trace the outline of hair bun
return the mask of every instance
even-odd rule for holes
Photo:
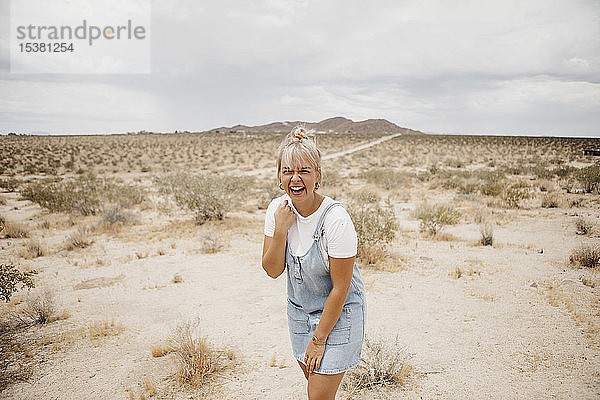
[[[307,133],[305,128],[301,126],[295,126],[290,133],[290,136],[294,139],[303,140],[301,139],[306,139],[308,138]]]

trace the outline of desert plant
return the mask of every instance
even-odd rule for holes
[[[480,235],[481,233],[480,243],[484,246],[492,246],[494,241],[493,234],[493,226],[491,223],[485,222],[480,225]]]
[[[18,187],[21,183],[21,181],[17,179],[13,178],[8,178],[6,179],[0,179],[0,188],[6,189],[9,192],[14,192]]]
[[[6,222],[6,220],[4,216],[0,214],[0,230],[1,232],[4,228],[4,226]]]
[[[553,192],[551,193],[547,193],[543,195],[542,200],[541,207],[544,208],[555,208],[559,207],[560,203],[560,196],[557,192]]]
[[[157,181],[162,191],[172,194],[179,206],[185,207],[194,212],[196,222],[200,225],[209,220],[222,220],[226,213],[231,209],[237,196],[245,186],[241,178],[215,174],[211,175],[207,174],[195,175],[176,174]]]
[[[600,163],[596,163],[595,165],[589,166],[581,169],[574,173],[576,178],[582,186],[584,191],[587,193],[597,192],[596,193],[600,192]]]
[[[576,234],[583,235],[588,235],[592,233],[595,229],[596,224],[591,220],[582,216],[581,216],[576,219],[575,223],[576,229]]]
[[[54,298],[51,290],[46,287],[40,292],[27,298],[27,304],[24,310],[25,314],[32,323],[37,324],[45,324],[51,322],[57,318],[53,318],[55,311],[55,307]]]
[[[35,287],[32,279],[33,275],[37,274],[37,271],[33,270],[25,272],[20,272],[15,266],[7,264],[0,264],[0,300],[9,301],[12,294],[22,288],[26,287],[30,289]]]
[[[408,183],[408,179],[406,174],[399,172],[389,168],[373,168],[360,173],[359,177],[373,183],[382,188],[386,190],[389,190],[403,186],[404,186]]]
[[[71,233],[67,238],[66,242],[66,246],[67,250],[72,250],[76,248],[84,248],[92,244],[94,240],[90,237],[91,233],[90,228],[83,226],[79,226],[77,230]]]
[[[219,252],[228,245],[228,241],[224,234],[220,231],[215,229],[211,229],[201,234],[201,252],[210,254]]]
[[[358,248],[357,257],[367,264],[374,264],[386,258],[388,254],[387,248],[390,242],[394,239],[396,231],[398,227],[393,206],[389,202],[382,206],[376,201],[369,201],[374,199],[369,197],[366,193],[363,198],[358,197],[349,204],[348,211],[354,224],[358,239]]]
[[[25,246],[25,250],[24,255],[25,258],[35,258],[44,256],[46,253],[46,249],[41,243],[39,239],[35,238],[28,240]]]
[[[173,352],[176,354],[178,362],[178,370],[176,376],[178,382],[184,384],[190,384],[194,386],[202,385],[212,376],[216,373],[228,367],[228,362],[233,361],[235,357],[232,352],[215,350],[204,336],[200,335],[199,324],[198,320],[183,323],[176,327],[169,341]]]
[[[0,205],[6,205],[7,203],[5,198],[4,197],[0,197]]]
[[[426,202],[422,202],[413,212],[413,216],[420,221],[421,230],[426,232],[431,235],[434,236],[447,225],[453,225],[458,223],[461,215],[460,212],[455,209],[450,205],[444,204],[439,204],[431,205]]]
[[[527,199],[531,197],[530,188],[524,181],[518,181],[520,182],[513,183],[506,186],[501,193],[501,197],[504,201],[508,207],[514,208],[518,208],[520,204],[521,200]]]
[[[29,237],[29,228],[27,225],[17,222],[5,221],[3,224],[2,234],[7,238],[25,238]]]
[[[578,264],[582,266],[590,268],[594,268],[600,265],[600,245],[596,243],[594,244],[583,244],[573,250],[570,256],[570,262],[573,264]]]
[[[371,388],[375,386],[398,385],[402,385],[413,369],[407,362],[407,356],[404,350],[400,347],[398,337],[394,340],[375,340],[367,337],[364,342],[362,356],[359,365],[347,373],[347,379],[344,384],[346,389],[352,389],[352,391]]]
[[[120,205],[114,205],[106,209],[102,217],[100,224],[105,227],[114,226],[122,226],[126,225],[139,223],[139,216],[130,211],[124,210]]]

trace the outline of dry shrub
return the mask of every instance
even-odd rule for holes
[[[47,287],[26,299],[26,305],[22,312],[24,316],[23,322],[28,325],[33,324],[46,324],[55,321],[59,318],[56,313],[53,291]]]
[[[184,207],[194,212],[196,223],[200,225],[210,220],[222,220],[225,215],[233,206],[238,196],[244,188],[248,188],[248,178],[243,178],[223,175],[211,174],[192,175],[177,174],[155,179],[155,180],[162,192],[173,195],[175,200],[180,207]]]
[[[231,351],[214,349],[207,339],[200,334],[199,325],[199,321],[188,322],[183,323],[176,328],[170,341],[172,342],[172,348],[177,357],[178,363],[178,370],[176,374],[176,379],[179,384],[189,384],[193,386],[201,386],[205,384],[217,373],[233,366],[235,360],[235,356]]]
[[[268,180],[261,185],[258,189],[257,198],[258,209],[266,209],[270,203],[273,199],[280,196],[283,192],[277,185],[277,181],[273,180]]]
[[[167,343],[158,343],[160,344],[156,344],[151,347],[151,353],[153,357],[161,357],[173,351],[174,351],[174,347],[171,345]]]
[[[458,223],[461,215],[459,211],[455,210],[453,206],[445,204],[441,204],[431,205],[426,202],[422,202],[412,213],[413,217],[420,220],[420,226],[421,230],[426,232],[431,235],[434,236],[446,226],[449,225],[453,225]]]
[[[7,203],[6,199],[4,197],[0,197],[0,206],[2,205],[6,205]]]
[[[573,264],[578,264],[584,267],[594,268],[600,265],[600,244],[596,243],[592,244],[584,244],[574,249],[573,250],[570,256],[570,262]]]
[[[595,165],[589,166],[581,169],[575,172],[575,176],[583,188],[586,193],[600,193],[600,163],[596,163]]]
[[[531,198],[530,187],[526,182],[522,181],[517,182],[512,184],[507,185],[503,190],[501,194],[502,199],[508,207],[514,208],[518,208],[521,201],[526,199]]]
[[[410,182],[408,175],[389,168],[371,168],[371,169],[361,172],[358,177],[374,184],[386,190],[402,187],[406,187]]]
[[[547,193],[543,195],[542,200],[541,207],[544,208],[557,208],[560,206],[561,198],[558,192],[553,192],[551,193]]]
[[[121,322],[117,323],[113,320],[110,322],[106,321],[95,321],[90,324],[88,328],[90,339],[96,339],[101,337],[112,336],[117,336],[125,330]]]
[[[66,240],[66,246],[67,250],[72,250],[76,248],[83,248],[87,247],[93,243],[93,239],[91,237],[91,231],[88,227],[80,226],[77,230],[72,233]]]
[[[391,256],[388,249],[389,245],[394,238],[398,227],[394,210],[393,205],[388,202],[381,206],[376,195],[369,192],[362,192],[353,199],[349,204],[348,211],[354,224],[358,239],[358,249],[357,256],[363,263],[375,265]]]
[[[595,222],[587,218],[586,218],[579,216],[575,222],[576,230],[576,234],[583,235],[589,235],[594,232],[596,226]]]
[[[114,205],[111,207],[107,208],[103,215],[101,220],[100,225],[106,228],[113,227],[121,227],[127,225],[135,224],[139,223],[140,219],[139,215],[132,212],[124,209],[118,205]]]
[[[494,241],[493,234],[493,226],[490,222],[486,222],[481,224],[480,223],[479,229],[480,227],[480,236],[481,234],[480,243],[484,246],[492,246]]]
[[[214,229],[209,229],[209,230],[201,234],[201,253],[213,254],[218,252],[224,249],[229,243],[228,239],[222,231]]]
[[[4,216],[0,214],[0,231],[3,230],[4,226],[6,222],[6,220]]]
[[[30,231],[28,226],[24,224],[16,222],[5,221],[3,225],[2,234],[7,238],[28,238],[30,234]]]
[[[26,243],[24,251],[22,255],[25,258],[35,258],[44,256],[47,252],[46,248],[41,243],[39,239],[35,238],[33,239],[29,239]]]
[[[358,366],[347,372],[347,379],[344,383],[345,388],[354,390],[368,389],[375,386],[402,385],[413,369],[407,362],[407,356],[405,351],[400,347],[398,337],[393,340],[381,339],[377,340],[366,338],[364,342],[361,360]]]
[[[99,178],[92,174],[86,174],[75,179],[57,182],[43,183],[33,183],[26,186],[21,193],[22,197],[54,212],[75,212],[85,215],[95,215],[101,213],[105,204],[117,204],[121,207],[127,208],[140,203],[145,199],[145,192],[140,187],[113,183],[107,179]]]

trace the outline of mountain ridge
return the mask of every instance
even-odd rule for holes
[[[209,132],[228,132],[233,131],[243,133],[259,132],[286,133],[290,131],[294,126],[303,125],[308,130],[318,133],[383,133],[392,134],[399,133],[403,135],[425,135],[423,132],[399,126],[385,119],[369,119],[361,121],[354,121],[345,117],[337,116],[317,122],[291,121],[273,122],[267,124],[255,126],[250,126],[238,124],[231,127],[223,127],[211,129]]]

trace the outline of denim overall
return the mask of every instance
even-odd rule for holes
[[[330,209],[341,204],[333,203],[326,208],[320,218],[313,236],[314,241],[306,254],[302,256],[293,256],[286,242],[287,300],[287,312],[290,337],[294,357],[303,364],[307,346],[313,336],[321,317],[327,299],[333,286],[328,265],[323,258],[319,243],[323,234],[323,224],[326,216]],[[352,281],[340,316],[327,338],[323,357],[320,367],[313,371],[323,374],[335,374],[345,371],[359,363],[364,335],[364,330],[366,306],[364,285],[355,261],[353,268]]]

